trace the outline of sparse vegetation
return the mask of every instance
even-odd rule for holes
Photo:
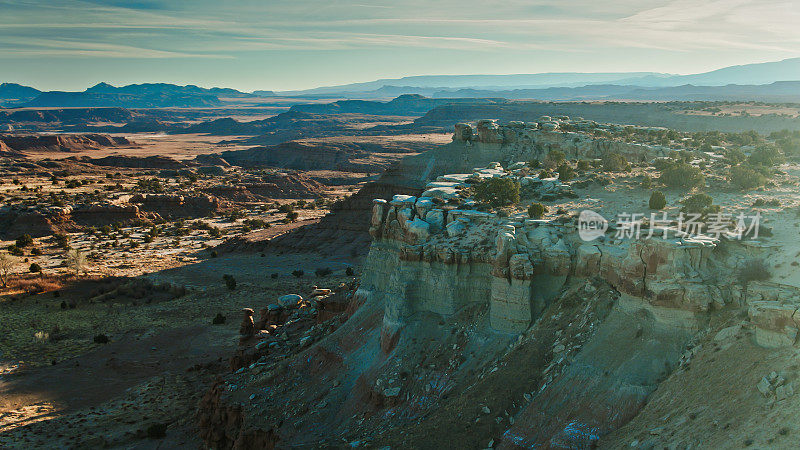
[[[602,161],[602,167],[604,171],[611,172],[626,172],[631,170],[631,166],[629,162],[619,153],[613,152],[608,152],[603,156]]]
[[[527,212],[529,217],[536,219],[541,219],[547,211],[547,207],[541,203],[535,202],[530,205]]]
[[[728,179],[731,184],[742,190],[747,190],[762,186],[767,183],[767,179],[764,175],[754,168],[742,165],[741,165],[731,167]]]
[[[648,204],[650,209],[656,210],[660,210],[666,207],[667,201],[666,203],[666,198],[664,193],[659,191],[652,191]]]
[[[701,193],[688,197],[682,201],[683,205],[680,211],[691,214],[699,214],[704,217],[711,213],[718,212],[720,207],[717,205],[713,205],[713,198],[707,194]]]
[[[772,276],[767,263],[762,259],[751,259],[744,262],[740,267],[737,273],[737,277],[740,283],[746,286],[749,282],[756,281],[764,281],[770,279]]]
[[[575,170],[567,163],[563,163],[558,166],[557,170],[559,175],[558,178],[561,181],[569,181],[574,178],[575,174]]]
[[[493,207],[500,207],[518,203],[520,199],[520,184],[508,178],[490,178],[482,181],[473,187],[475,200],[484,203],[486,203]]]
[[[659,181],[669,187],[689,189],[704,185],[705,178],[701,170],[686,163],[681,161],[677,161],[672,163],[668,163],[659,177]]]

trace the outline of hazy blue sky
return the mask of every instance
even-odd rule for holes
[[[533,0],[389,0],[383,1],[301,0],[112,0],[108,1],[52,0],[0,0],[0,80],[28,84],[43,89],[83,89],[100,81],[121,84],[158,81],[206,86],[282,90],[422,74],[496,74],[565,71],[648,71],[690,74],[735,64],[768,61],[800,56],[800,7],[797,0],[567,0],[555,1]]]

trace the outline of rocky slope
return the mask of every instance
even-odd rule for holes
[[[36,135],[0,134],[0,141],[6,146],[14,151],[22,153],[30,151],[67,152],[99,149],[103,147],[120,147],[134,145],[131,141],[123,137],[94,134],[64,135]]]
[[[758,364],[758,377],[741,369],[740,390],[725,400],[727,410],[715,412],[720,429],[697,425],[719,443],[734,416],[735,397],[752,404],[760,398],[784,415],[798,405],[791,382],[797,376],[789,358],[800,328],[794,316],[800,305],[800,287],[790,280],[747,279],[748,266],[780,260],[784,249],[765,239],[737,240],[735,230],[715,236],[690,235],[672,226],[654,230],[650,237],[632,238],[615,234],[623,224],[612,221],[604,235],[590,242],[581,237],[577,214],[561,214],[548,220],[535,220],[518,213],[506,216],[475,210],[463,187],[473,178],[514,177],[543,189],[547,181],[504,170],[497,163],[462,174],[445,174],[425,184],[426,174],[414,178],[422,185],[420,196],[401,195],[373,201],[368,230],[373,239],[360,281],[345,314],[330,324],[319,316],[322,307],[300,308],[277,322],[265,321],[256,327],[265,330],[241,346],[250,359],[235,358],[234,370],[208,393],[199,411],[205,441],[215,448],[281,448],[297,446],[515,448],[643,447],[698,442],[710,437],[689,426],[705,399],[701,392],[683,391],[682,381],[712,385],[728,378],[724,370],[704,371],[698,379],[689,368],[715,358],[711,352],[734,348],[782,358],[779,363]],[[514,125],[509,130],[484,121],[473,139],[465,127],[458,127],[454,142],[441,151],[450,158],[439,164],[457,166],[516,151],[505,133],[547,139],[548,133]],[[658,146],[614,147],[629,157],[653,158],[660,155]],[[601,156],[604,144],[587,142],[574,147],[580,155]],[[320,326],[291,328],[302,315]],[[770,425],[772,436],[768,442],[788,433]],[[674,401],[682,403],[676,415],[671,416]],[[280,310],[268,305],[264,314]]]

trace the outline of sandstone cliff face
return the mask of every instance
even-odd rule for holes
[[[662,380],[682,361],[687,343],[705,327],[711,315],[722,310],[746,309],[754,328],[756,342],[764,346],[786,346],[798,343],[800,289],[768,282],[750,283],[743,287],[736,273],[751,258],[769,259],[775,248],[755,243],[676,234],[638,239],[614,239],[613,234],[588,243],[580,238],[576,220],[546,221],[513,216],[504,218],[470,209],[454,209],[452,192],[444,188],[459,176],[447,175],[430,184],[424,194],[438,197],[396,195],[391,201],[374,200],[370,231],[373,239],[358,294],[368,301],[385,305],[381,331],[381,349],[388,354],[417,325],[420,315],[432,313],[448,318],[470,308],[488,308],[487,325],[501,336],[536,333],[548,321],[543,314],[577,289],[582,298],[590,298],[595,289],[589,282],[601,282],[613,288],[618,296],[604,315],[577,317],[570,324],[573,334],[565,333],[553,342],[554,361],[546,368],[543,382],[502,435],[501,448],[549,446],[571,448],[587,446],[633,419]]]
[[[419,310],[450,314],[469,303],[481,303],[489,305],[492,327],[499,331],[520,332],[526,330],[554,296],[558,295],[568,278],[602,278],[620,292],[642,300],[652,306],[702,312],[741,301],[741,289],[735,288],[732,275],[739,260],[717,250],[718,242],[685,238],[662,239],[658,236],[637,241],[611,239],[589,243],[580,240],[575,221],[563,222],[535,220],[518,217],[500,218],[492,214],[472,210],[450,209],[438,198],[397,196],[390,202],[375,200],[370,231],[375,240],[370,250],[362,285],[370,294],[387,298],[387,323],[393,324]]]

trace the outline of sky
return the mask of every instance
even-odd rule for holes
[[[0,82],[15,82],[46,90],[81,90],[102,81],[117,85],[146,82],[162,82],[238,88],[242,90],[289,90],[415,75],[444,74],[499,74],[557,72],[612,72],[647,71],[684,74],[702,72],[736,64],[772,61],[800,56],[800,0],[501,0],[355,0],[0,0]]]

